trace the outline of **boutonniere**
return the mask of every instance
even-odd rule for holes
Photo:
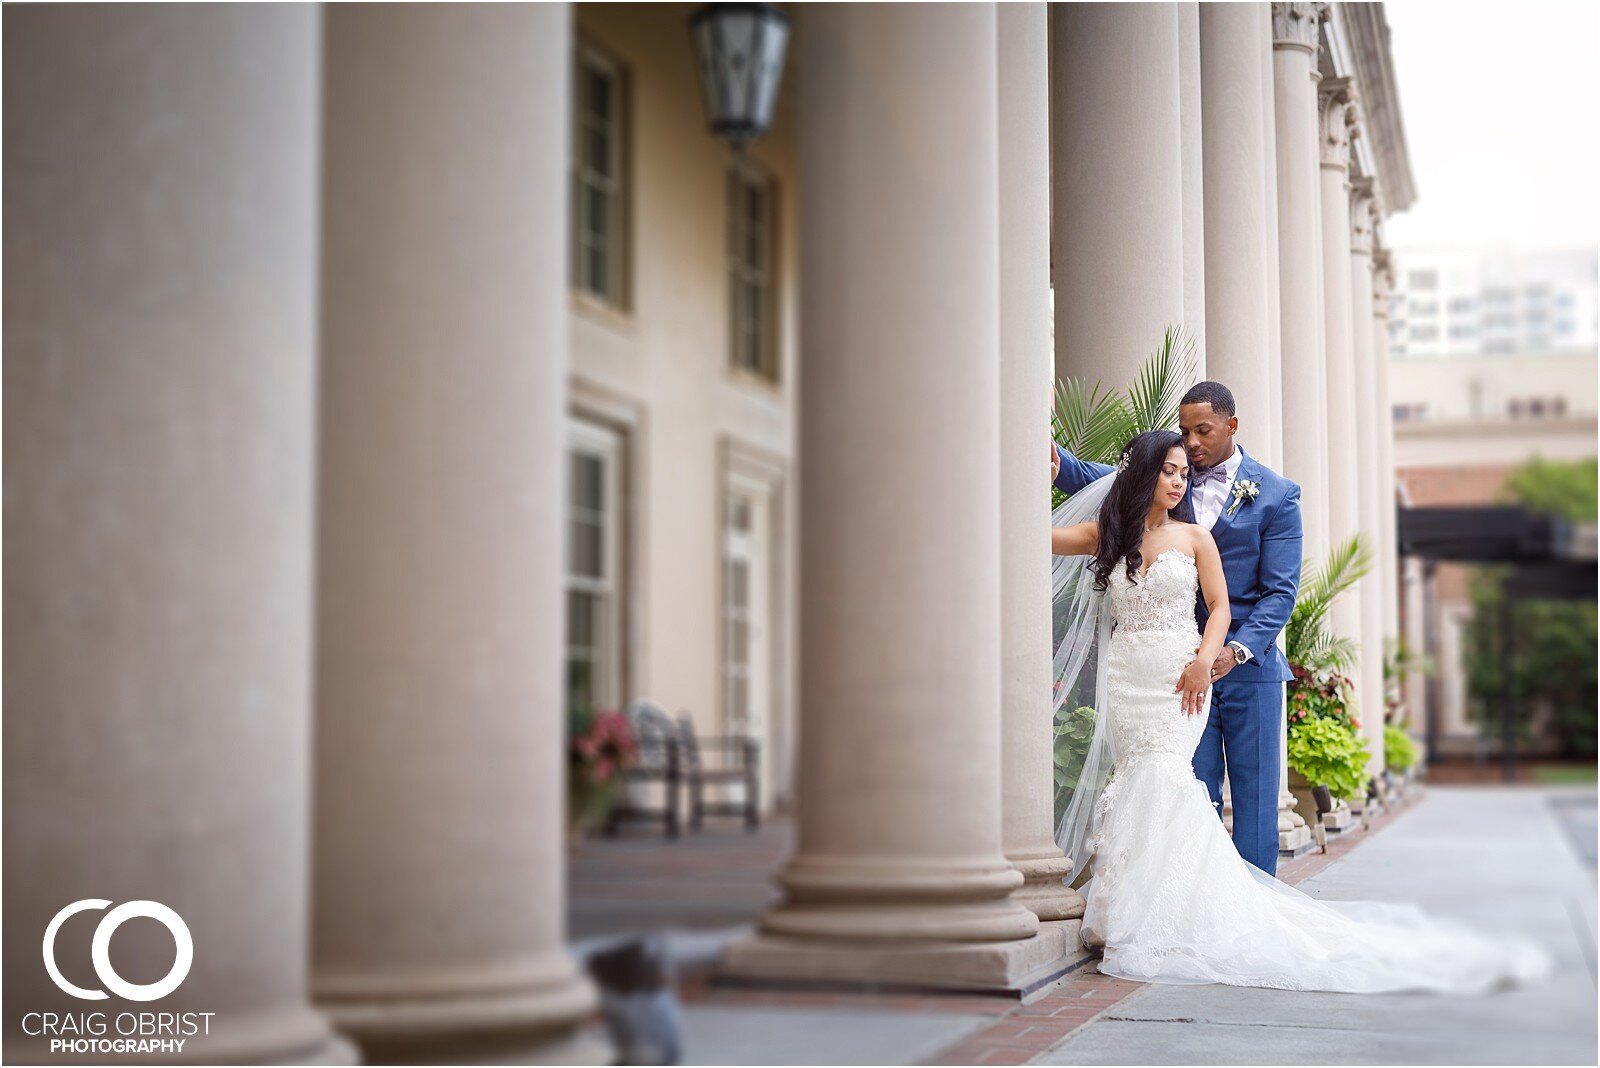
[[[1260,489],[1259,484],[1251,480],[1236,480],[1233,485],[1232,498],[1227,514],[1231,517],[1241,504],[1253,500],[1258,496]]]

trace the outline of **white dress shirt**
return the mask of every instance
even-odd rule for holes
[[[1194,486],[1191,495],[1196,522],[1205,529],[1211,529],[1221,516],[1244,456],[1236,445],[1229,456],[1221,465],[1226,475],[1225,481]]]

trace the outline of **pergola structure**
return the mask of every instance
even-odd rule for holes
[[[1400,508],[1397,518],[1399,554],[1424,560],[1425,581],[1431,585],[1433,565],[1441,561],[1508,565],[1499,608],[1499,655],[1502,668],[1501,717],[1504,768],[1507,781],[1516,780],[1518,710],[1511,669],[1515,641],[1513,605],[1518,601],[1542,599],[1593,599],[1597,593],[1596,532],[1593,524],[1575,524],[1555,517],[1532,514],[1518,506]],[[1435,690],[1429,687],[1426,714],[1426,743],[1430,761],[1436,754],[1438,716]]]

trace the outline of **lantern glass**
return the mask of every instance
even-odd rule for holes
[[[714,3],[699,10],[690,20],[690,32],[698,63],[704,104],[712,131],[738,149],[770,130],[790,32],[788,16],[774,5],[762,3]]]

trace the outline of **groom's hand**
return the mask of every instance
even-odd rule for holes
[[[1051,465],[1051,478],[1052,484],[1059,477],[1061,462],[1060,455],[1054,438],[1052,437],[1050,445]]]
[[[1213,683],[1222,679],[1237,665],[1237,652],[1230,646],[1224,646],[1222,653],[1217,657],[1212,666],[1210,678]]]

